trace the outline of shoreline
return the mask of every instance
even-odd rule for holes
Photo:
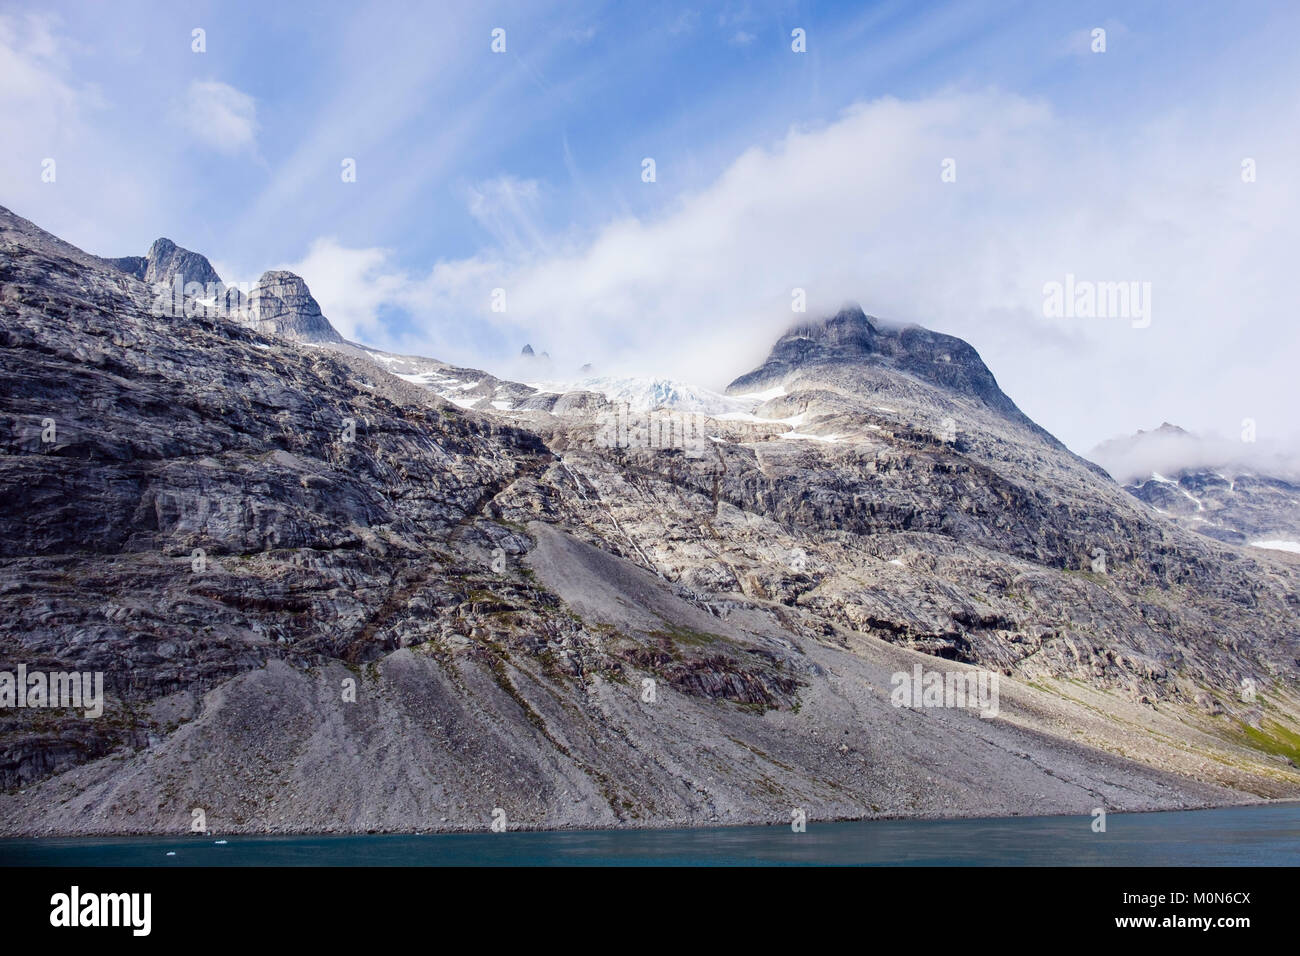
[[[340,838],[370,836],[421,836],[600,833],[630,832],[639,833],[732,830],[761,827],[776,828],[788,826],[788,821],[776,822],[755,821],[738,823],[711,822],[703,825],[596,826],[582,825],[547,827],[512,825],[500,833],[494,833],[488,826],[459,828],[310,830],[306,829],[208,831],[200,834],[150,830],[107,832],[74,831],[54,833],[0,833],[0,848],[9,841],[156,839],[182,840],[237,837],[250,838]],[[856,817],[808,818],[807,825],[886,822],[959,822],[1058,819],[1089,815],[1085,813],[1030,813],[993,816],[974,814],[886,814]],[[1195,812],[1290,804],[1300,805],[1300,793],[1293,797],[1244,799],[1240,801],[1195,803],[1165,807],[1107,810],[1107,816]]]

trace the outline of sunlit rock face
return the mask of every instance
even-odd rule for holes
[[[179,277],[183,287],[192,283],[197,283],[207,289],[220,283],[220,278],[208,260],[202,255],[180,247],[167,238],[158,238],[151,246],[145,257],[128,257],[106,260],[119,269],[152,286],[160,285],[171,287]]]
[[[310,293],[303,279],[287,270],[267,271],[262,275],[251,292],[248,311],[248,323],[258,331],[296,342],[316,343],[327,342],[342,343],[342,337],[322,314],[320,306]]]

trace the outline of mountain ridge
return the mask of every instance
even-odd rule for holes
[[[1300,552],[1300,470],[1280,456],[1256,451],[1250,442],[1205,438],[1166,422],[1158,428],[1102,442],[1090,453],[1128,492],[1163,515],[1196,532],[1228,543]]]
[[[609,400],[589,392],[550,396],[431,360],[400,359],[345,342],[307,346],[207,311],[160,320],[148,285],[0,210],[0,420],[0,654],[33,667],[105,673],[105,719],[11,710],[0,725],[0,833],[187,832],[195,805],[223,832],[483,829],[500,806],[515,827],[679,826],[788,821],[791,806],[820,819],[1171,808],[1300,796],[1296,756],[1300,569],[1286,559],[1210,541],[1163,519],[1082,462],[980,398],[886,364],[831,361],[804,366],[737,420],[704,416],[705,455],[689,455],[680,421],[668,417],[611,432]],[[999,676],[1003,716],[892,705],[890,680],[917,667]],[[434,390],[480,393],[463,409]]]

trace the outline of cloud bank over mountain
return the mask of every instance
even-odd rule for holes
[[[1154,474],[1173,479],[1187,472],[1223,470],[1230,473],[1250,472],[1277,477],[1294,479],[1300,477],[1300,456],[1274,442],[1256,440],[1248,422],[1243,422],[1242,437],[1235,439],[1219,435],[1196,435],[1166,422],[1156,429],[1102,442],[1088,456],[1101,465],[1120,483],[1141,482]]]
[[[755,350],[802,316],[791,308],[801,291],[813,316],[856,300],[875,315],[949,331],[975,343],[1011,394],[1076,448],[1129,429],[1134,418],[1180,417],[1222,431],[1248,416],[1273,440],[1294,439],[1294,426],[1281,413],[1293,355],[1253,344],[1275,335],[1292,293],[1282,278],[1300,219],[1295,184],[1271,164],[1267,182],[1242,183],[1239,161],[1218,148],[1188,149],[1188,141],[1221,136],[1226,118],[1171,116],[1153,125],[1139,154],[1126,150],[1117,133],[1075,127],[1045,103],[996,90],[948,92],[912,101],[883,98],[856,105],[831,122],[792,129],[780,141],[745,151],[709,187],[683,195],[659,216],[620,215],[592,230],[550,233],[541,219],[537,183],[494,183],[472,190],[468,200],[494,239],[479,255],[441,261],[423,275],[397,269],[384,249],[353,249],[331,236],[288,267],[305,276],[341,329],[364,330],[384,346],[492,366],[530,340],[576,368],[586,362],[635,374],[650,369],[715,388],[760,358]],[[1121,317],[1045,318],[1044,286],[1070,275],[1084,282],[1150,282],[1150,327]],[[401,309],[415,318],[404,333],[383,320],[385,309]],[[1281,127],[1269,120],[1268,149],[1281,156]],[[944,159],[955,160],[956,182],[941,181]],[[503,289],[505,311],[492,311],[494,289]],[[1262,145],[1257,129],[1234,138]]]
[[[493,56],[474,10],[406,11],[400,29],[341,7],[318,24],[345,53],[322,69],[314,50],[281,43],[275,13],[253,6],[209,15],[207,53],[191,52],[189,19],[162,13],[141,24],[89,8],[73,21],[38,10],[0,15],[0,122],[14,137],[0,161],[5,203],[107,257],[141,249],[160,232],[211,257],[225,277],[251,281],[271,267],[301,273],[342,333],[384,347],[492,368],[530,341],[571,371],[589,362],[611,373],[649,373],[717,388],[761,359],[761,345],[791,324],[794,289],[805,290],[809,316],[855,301],[879,317],[917,323],[970,340],[1023,409],[1078,450],[1167,418],[1200,432],[1234,433],[1243,417],[1257,420],[1260,437],[1296,447],[1290,250],[1300,244],[1300,193],[1292,159],[1300,149],[1292,11],[1280,6],[1249,20],[1212,10],[1186,16],[1125,11],[1125,23],[1106,21],[1107,52],[1091,52],[1091,25],[1063,8],[1025,11],[992,32],[981,15],[959,7],[910,10],[887,23],[842,10],[811,24],[805,57],[755,15],[722,25],[700,17],[598,17],[536,6],[511,29],[510,55]],[[1087,286],[1134,282],[1151,289],[1149,328],[1125,318],[1047,318],[1043,287],[1072,278]],[[649,68],[671,72],[681,86],[646,89]],[[44,159],[58,160],[58,183],[41,181]],[[356,182],[340,180],[343,159],[356,160]],[[656,160],[655,182],[640,179],[645,158]]]

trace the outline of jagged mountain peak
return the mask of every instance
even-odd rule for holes
[[[1161,424],[1158,428],[1154,429],[1152,433],[1157,434],[1180,435],[1186,435],[1191,434],[1179,426],[1170,423],[1166,421]],[[1140,430],[1137,434],[1147,434]]]
[[[270,287],[275,285],[300,286],[303,291],[308,290],[305,281],[301,276],[288,270],[277,269],[265,271],[258,279],[258,285]]]
[[[311,294],[305,281],[299,276],[287,270],[269,270],[260,277],[250,295],[248,324],[259,331],[299,342],[314,343],[326,342],[343,343],[342,337],[323,314],[318,303]]]
[[[1289,457],[1229,438],[1194,433],[1164,421],[1158,428],[1108,440],[1097,445],[1088,456],[1105,468],[1130,494],[1192,531],[1233,544],[1294,552],[1300,545],[1300,475]]]
[[[277,269],[264,272],[247,297],[246,306],[235,308],[235,317],[244,324],[264,333],[302,343],[344,343],[344,339],[326,318],[303,278],[288,270]],[[117,269],[151,285],[171,285],[179,278],[184,288],[196,282],[204,287],[203,296],[214,286],[222,290],[225,285],[206,257],[178,245],[168,237],[159,237],[151,245],[146,255],[103,260]],[[233,299],[223,297],[223,303],[243,302],[243,298],[232,291]]]
[[[220,284],[222,280],[205,256],[179,246],[169,238],[161,237],[153,242],[145,256],[134,256],[106,260],[118,269],[151,285],[172,285],[179,277],[183,286],[195,283],[205,286]]]
[[[163,255],[167,255],[180,248],[171,239],[164,237],[159,237],[152,243],[146,258],[155,258]]]
[[[878,334],[877,319],[873,323],[873,317],[867,315],[858,304],[847,304],[832,316],[817,321],[795,325],[777,342],[805,340],[822,344],[830,348],[870,351]]]

